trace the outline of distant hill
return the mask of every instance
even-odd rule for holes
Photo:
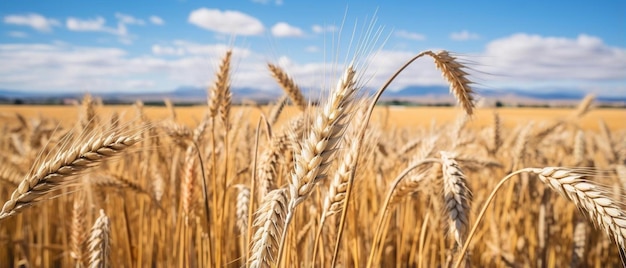
[[[539,103],[576,102],[584,97],[584,92],[568,89],[558,89],[534,91],[515,89],[494,90],[490,89],[475,89],[478,95],[485,100],[492,102],[498,101],[506,103]],[[106,102],[133,102],[139,99],[145,102],[159,102],[166,98],[175,102],[202,103],[206,102],[207,94],[207,89],[203,87],[183,86],[168,92],[154,92],[130,93],[119,91],[104,93],[97,93],[91,94],[101,98]],[[434,103],[455,102],[447,86],[411,86],[398,91],[387,91],[380,98],[384,101],[398,100],[419,103]],[[34,92],[0,89],[0,102],[9,103],[19,100],[28,103],[61,103],[57,100],[70,99],[80,99],[84,93],[52,92]],[[278,89],[270,91],[247,88],[233,88],[233,102],[237,103],[247,100],[252,100],[258,103],[264,103],[274,101],[284,93]],[[626,96],[614,97],[597,96],[596,100],[602,102],[626,104]]]

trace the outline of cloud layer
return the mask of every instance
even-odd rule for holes
[[[520,33],[503,38],[494,40],[487,45],[484,54],[481,58],[481,63],[487,71],[499,75],[504,79],[512,77],[519,81],[579,80],[613,80],[626,79],[626,49],[608,46],[599,38],[587,35],[580,35],[575,39],[571,39],[559,37],[546,37]]]
[[[46,44],[0,44],[0,88],[32,90],[76,90],[81,91],[134,90],[171,90],[180,86],[206,86],[213,77],[213,72],[222,54],[229,47],[222,44],[207,44],[179,40],[151,45],[151,54],[138,56],[130,53],[123,49],[107,47],[80,47],[62,43]],[[550,37],[518,33],[488,42],[482,52],[462,56],[470,68],[477,70],[471,73],[476,81],[490,88],[523,88],[567,87],[574,89],[584,89],[602,95],[626,95],[626,49],[609,46],[597,37],[582,35],[575,38]],[[266,69],[267,54],[246,48],[234,46],[234,77],[233,86],[237,88],[255,88],[265,90],[279,90]],[[319,61],[306,63],[295,61],[287,55],[277,55],[276,63],[280,63],[305,90],[318,90],[324,85],[333,85],[332,77],[337,77],[337,65],[330,62]],[[368,66],[367,70],[358,70],[371,87],[379,87],[403,62],[415,55],[416,51],[380,50],[375,56],[361,57],[361,66]],[[392,85],[391,91],[410,86],[446,85],[430,59],[421,59],[404,71]],[[78,23],[72,28],[86,30],[100,30],[105,23],[93,18],[89,23]],[[316,52],[317,48],[311,47],[309,52]]]

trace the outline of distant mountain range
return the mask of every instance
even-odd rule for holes
[[[568,89],[561,89],[537,91],[532,91],[516,89],[497,90],[487,89],[476,89],[477,95],[491,101],[500,101],[510,103],[542,103],[559,101],[570,102],[579,100],[586,96],[584,92]],[[200,103],[205,102],[207,92],[206,88],[188,86],[177,88],[169,92],[156,92],[134,93],[119,92],[101,93],[91,94],[101,98],[106,102],[133,102],[139,99],[145,102],[157,102],[167,98],[175,102]],[[396,100],[422,103],[445,102],[454,101],[447,86],[415,86],[396,91],[388,91],[383,94],[382,100],[389,101]],[[0,102],[9,103],[19,100],[29,103],[36,102],[50,102],[54,100],[73,99],[80,99],[84,93],[50,92],[29,92],[0,89]],[[283,93],[279,90],[268,91],[249,88],[234,88],[233,93],[233,101],[237,103],[247,100],[251,100],[260,103],[274,101]],[[614,97],[607,97],[599,96],[595,99],[600,102],[617,103],[626,103],[626,96]]]

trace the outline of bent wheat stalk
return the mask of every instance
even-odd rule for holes
[[[440,162],[440,160],[431,158],[427,158],[416,162],[411,165],[401,172],[394,180],[388,192],[385,200],[383,204],[379,213],[378,222],[375,231],[371,249],[370,254],[368,258],[368,262],[367,267],[372,267],[374,259],[378,257],[379,250],[379,245],[382,235],[383,227],[385,223],[389,209],[389,205],[394,195],[395,190],[398,186],[409,173],[419,167],[426,164],[430,164]]]
[[[536,174],[543,183],[551,189],[557,192],[572,202],[583,212],[587,214],[589,220],[605,232],[619,247],[620,253],[625,250],[626,232],[626,213],[620,209],[618,201],[614,200],[603,190],[589,181],[585,179],[591,172],[590,170],[573,168],[555,167],[546,167],[544,168],[524,168],[511,173],[505,177],[499,182],[486,200],[469,234],[454,266],[456,268],[460,267],[473,236],[489,205],[502,185],[516,175],[526,172]]]
[[[433,57],[441,71],[449,71],[444,76],[451,82],[456,82],[450,87],[458,101],[462,105],[467,115],[473,114],[474,105],[472,101],[474,92],[469,85],[471,82],[466,77],[467,73],[463,71],[464,65],[459,63],[445,51],[439,52],[440,56],[431,51],[425,51],[419,53],[399,68],[376,92],[366,112],[365,122],[361,127],[356,142],[361,146],[373,111],[376,104],[383,93],[396,78],[401,73],[416,60],[426,55]],[[341,218],[339,222],[338,232],[331,264],[332,267],[336,265],[339,248],[347,215],[347,208],[350,201],[354,179],[354,173],[351,173],[347,185],[346,194],[344,199],[346,200],[341,212]],[[359,162],[355,162],[351,170],[356,170]]]

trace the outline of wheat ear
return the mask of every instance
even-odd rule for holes
[[[246,186],[242,184],[234,186],[238,190],[236,202],[236,220],[237,218],[236,224],[241,234],[245,235],[247,231],[248,224],[248,220],[250,196],[250,189]]]
[[[591,107],[595,99],[595,95],[593,94],[587,94],[581,101],[577,107],[577,108],[574,113],[574,117],[579,118],[583,117],[583,116],[591,110]]]
[[[359,151],[359,147],[355,140],[358,133],[357,133],[364,121],[363,122],[364,113],[356,112],[355,118],[350,121],[355,122],[350,128],[348,133],[344,137],[344,144],[350,144],[347,150],[343,155],[342,160],[336,170],[329,188],[328,193],[324,200],[322,213],[317,233],[315,237],[312,263],[315,263],[317,254],[319,240],[327,218],[341,211],[345,201],[348,180],[349,180],[350,175],[355,171],[351,169],[356,161],[358,161]]]
[[[250,264],[250,268],[271,267],[271,263],[275,261],[275,255],[278,249],[280,239],[279,235],[283,232],[287,210],[287,196],[288,192],[285,188],[273,190],[266,195],[257,212],[254,225],[258,228],[254,235],[251,251]]]
[[[351,106],[356,90],[355,72],[351,64],[345,71],[338,83],[336,87],[332,92],[329,100],[325,104],[314,119],[312,128],[308,135],[299,146],[299,152],[295,157],[294,167],[291,173],[291,180],[289,185],[290,197],[285,224],[278,254],[278,266],[280,262],[286,234],[291,219],[295,213],[296,207],[308,197],[313,190],[318,181],[326,177],[326,169],[345,129],[345,123],[351,109]]]
[[[268,67],[272,75],[285,92],[289,95],[291,101],[303,111],[307,107],[307,103],[300,89],[290,76],[283,70],[279,67],[272,64],[268,64]]]
[[[500,116],[498,112],[494,112],[493,115],[493,122],[492,137],[492,142],[490,150],[489,150],[491,155],[495,155],[497,153],[503,142],[502,140],[501,125],[501,121]]]
[[[567,199],[571,201],[582,211],[587,214],[589,220],[602,229],[619,247],[621,252],[625,250],[626,232],[626,213],[619,206],[619,202],[614,200],[603,190],[585,178],[592,173],[587,169],[582,169],[558,167],[546,167],[544,168],[524,168],[511,173],[501,180],[496,186],[487,199],[476,220],[461,251],[456,263],[453,267],[458,268],[461,264],[470,242],[489,205],[503,184],[516,175],[526,172],[536,174],[543,183],[551,189],[557,192]]]
[[[472,115],[475,107],[473,94],[474,92],[470,85],[472,82],[467,77],[468,73],[463,70],[466,66],[459,62],[456,57],[451,56],[448,51],[441,51],[434,53],[429,51],[428,55],[433,58],[437,68],[442,72],[442,76],[450,83],[450,91],[456,98],[458,102],[464,109],[467,115]]]
[[[83,131],[87,131],[88,132],[93,130],[98,123],[94,107],[94,102],[90,94],[85,94],[83,97],[81,110],[80,117],[80,123]]]
[[[196,163],[197,159],[195,150],[195,146],[189,146],[186,151],[185,155],[184,166],[184,174],[182,182],[181,190],[181,194],[182,210],[185,216],[191,216],[194,208],[193,204],[195,200],[194,195],[195,191],[196,169]]]
[[[230,74],[230,64],[232,52],[231,50],[228,50],[223,57],[220,65],[219,70],[216,74],[216,79],[210,88],[209,91],[210,98],[208,100],[209,112],[210,118],[215,118],[217,115],[219,110],[222,106],[221,103],[225,93],[226,93],[229,86],[230,80],[229,76]]]
[[[102,209],[99,211],[100,215],[95,222],[92,228],[88,244],[89,256],[89,268],[104,268],[110,266],[109,258],[110,248],[110,224],[109,219],[106,215]]]
[[[86,237],[85,226],[86,225],[85,220],[85,193],[81,188],[74,198],[72,214],[72,221],[70,237],[71,243],[71,250],[70,254],[71,258],[75,260],[75,267],[83,267],[83,245],[85,241]]]
[[[137,143],[140,139],[139,135],[135,136],[112,135],[108,136],[102,134],[91,137],[85,144],[72,146],[66,151],[58,154],[52,159],[44,163],[31,175],[25,178],[13,192],[10,198],[3,206],[2,211],[0,211],[0,220],[13,215],[40,200],[42,196],[54,190],[70,184],[75,176],[82,173],[91,167],[95,166],[101,161],[114,156],[125,150],[129,147]]]
[[[467,180],[459,165],[455,159],[456,156],[452,153],[444,151],[440,152],[442,163],[444,194],[444,200],[450,221],[449,224],[449,229],[453,236],[459,248],[465,243],[469,226],[468,216],[470,207],[469,202],[471,199],[471,193],[467,185]]]

